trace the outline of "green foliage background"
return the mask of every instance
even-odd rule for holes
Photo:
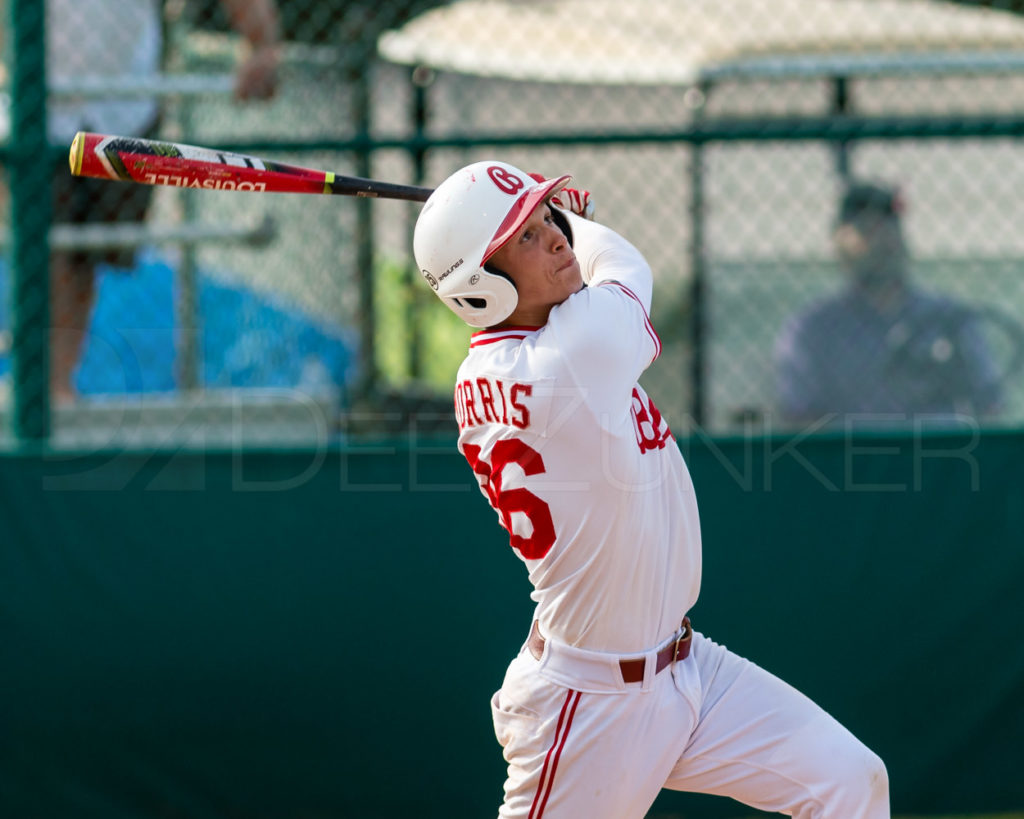
[[[472,330],[439,302],[421,282],[415,270],[399,260],[379,258],[375,267],[376,358],[382,380],[387,387],[414,387],[422,391],[440,396],[450,396],[458,367],[467,352]]]

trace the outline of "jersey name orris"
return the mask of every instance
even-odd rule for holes
[[[533,394],[533,385],[514,381],[507,382],[500,379],[480,376],[474,379],[467,379],[457,383],[455,391],[455,413],[460,430],[489,423],[495,423],[526,430],[530,423],[530,411],[524,401]]]

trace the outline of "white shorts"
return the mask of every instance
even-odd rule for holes
[[[640,683],[623,684],[615,658],[548,642],[539,661],[524,647],[508,668],[502,687],[492,698],[493,725],[509,769],[500,817],[535,819],[643,819],[662,788],[728,796],[754,808],[810,819],[889,819],[887,775],[882,761],[826,712],[794,688],[695,631],[690,656]]]

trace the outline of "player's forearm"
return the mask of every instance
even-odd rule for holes
[[[606,281],[616,281],[628,287],[642,303],[646,311],[650,311],[653,286],[652,271],[646,260],[637,248],[613,230],[603,225],[584,219],[573,214],[568,214],[574,237],[574,247],[584,280],[592,287]]]
[[[221,0],[235,30],[245,37],[254,50],[276,48],[280,41],[280,24],[277,6],[274,0]]]

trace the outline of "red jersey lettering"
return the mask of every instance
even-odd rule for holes
[[[526,559],[541,559],[549,552],[556,539],[555,530],[549,504],[525,488],[504,488],[504,468],[510,464],[517,464],[526,477],[545,473],[545,467],[541,455],[526,443],[517,439],[504,439],[498,441],[492,449],[490,464],[481,458],[481,448],[476,445],[467,444],[463,446],[463,452],[494,509],[498,512],[501,525],[510,533],[510,545]],[[513,532],[515,513],[526,516],[532,531],[528,536]]]
[[[499,419],[495,411],[494,404],[494,397],[492,387],[488,379],[481,377],[476,380],[476,384],[481,396],[481,405],[486,420],[490,422],[499,423]]]
[[[530,424],[530,415],[529,410],[524,404],[520,403],[518,399],[520,395],[527,397],[531,396],[533,391],[532,385],[528,384],[514,383],[511,388],[510,397],[513,408],[518,411],[519,415],[511,419],[511,425],[524,430]]]
[[[514,383],[506,391],[506,385],[500,380],[487,377],[478,377],[474,380],[464,380],[456,385],[454,397],[456,419],[460,429],[492,423],[524,429],[530,425],[530,410],[524,400],[532,396],[533,388],[532,384]]]
[[[642,453],[665,448],[667,441],[671,439],[671,431],[652,400],[648,399],[645,405],[644,398],[635,387],[633,391],[632,412],[633,422],[639,448]]]
[[[502,416],[501,423],[505,424],[509,424],[507,402],[504,385],[500,379],[496,379],[495,384],[497,391],[501,397],[502,411]]]
[[[466,380],[463,384],[463,400],[465,407],[465,423],[468,425],[482,425],[483,421],[476,412],[475,403],[475,397],[472,382]]]

